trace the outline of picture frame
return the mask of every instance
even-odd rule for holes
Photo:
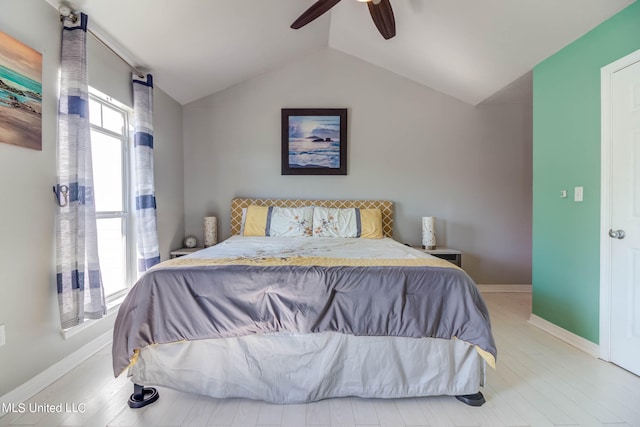
[[[0,30],[0,143],[4,143],[38,151],[42,151],[42,54]]]
[[[283,108],[281,125],[282,137],[282,175],[347,175],[347,108]]]

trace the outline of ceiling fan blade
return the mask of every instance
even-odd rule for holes
[[[329,10],[341,0],[318,0],[301,15],[294,22],[291,26],[292,29],[298,29],[302,27],[311,22]]]
[[[368,2],[369,11],[374,22],[381,35],[388,40],[396,35],[395,22],[393,11],[389,0],[382,0],[376,4],[372,1]]]

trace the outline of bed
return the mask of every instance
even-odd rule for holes
[[[481,390],[487,365],[494,367],[497,354],[487,308],[474,282],[461,268],[392,240],[393,204],[387,201],[278,200],[237,198],[232,201],[231,238],[188,256],[163,262],[144,274],[121,305],[114,328],[113,367],[115,376],[127,371],[135,387],[128,405],[139,408],[159,398],[155,385],[222,398],[241,397],[277,403],[299,403],[344,396],[387,398],[441,395],[451,395],[468,404],[478,406],[485,402]]]

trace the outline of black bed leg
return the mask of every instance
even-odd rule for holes
[[[478,407],[483,405],[485,402],[485,398],[481,392],[476,392],[478,393],[466,395],[458,395],[454,397],[458,400],[470,406]]]
[[[158,400],[159,396],[158,391],[154,388],[150,387],[146,388],[141,385],[134,383],[134,393],[130,397],[128,401],[129,407],[135,409],[141,408],[150,404]]]

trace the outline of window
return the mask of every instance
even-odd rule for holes
[[[91,129],[91,139],[99,254],[102,276],[107,304],[125,295],[135,276],[133,223],[131,219],[129,153],[131,129],[129,127],[129,110],[109,97],[91,88],[89,101]]]

